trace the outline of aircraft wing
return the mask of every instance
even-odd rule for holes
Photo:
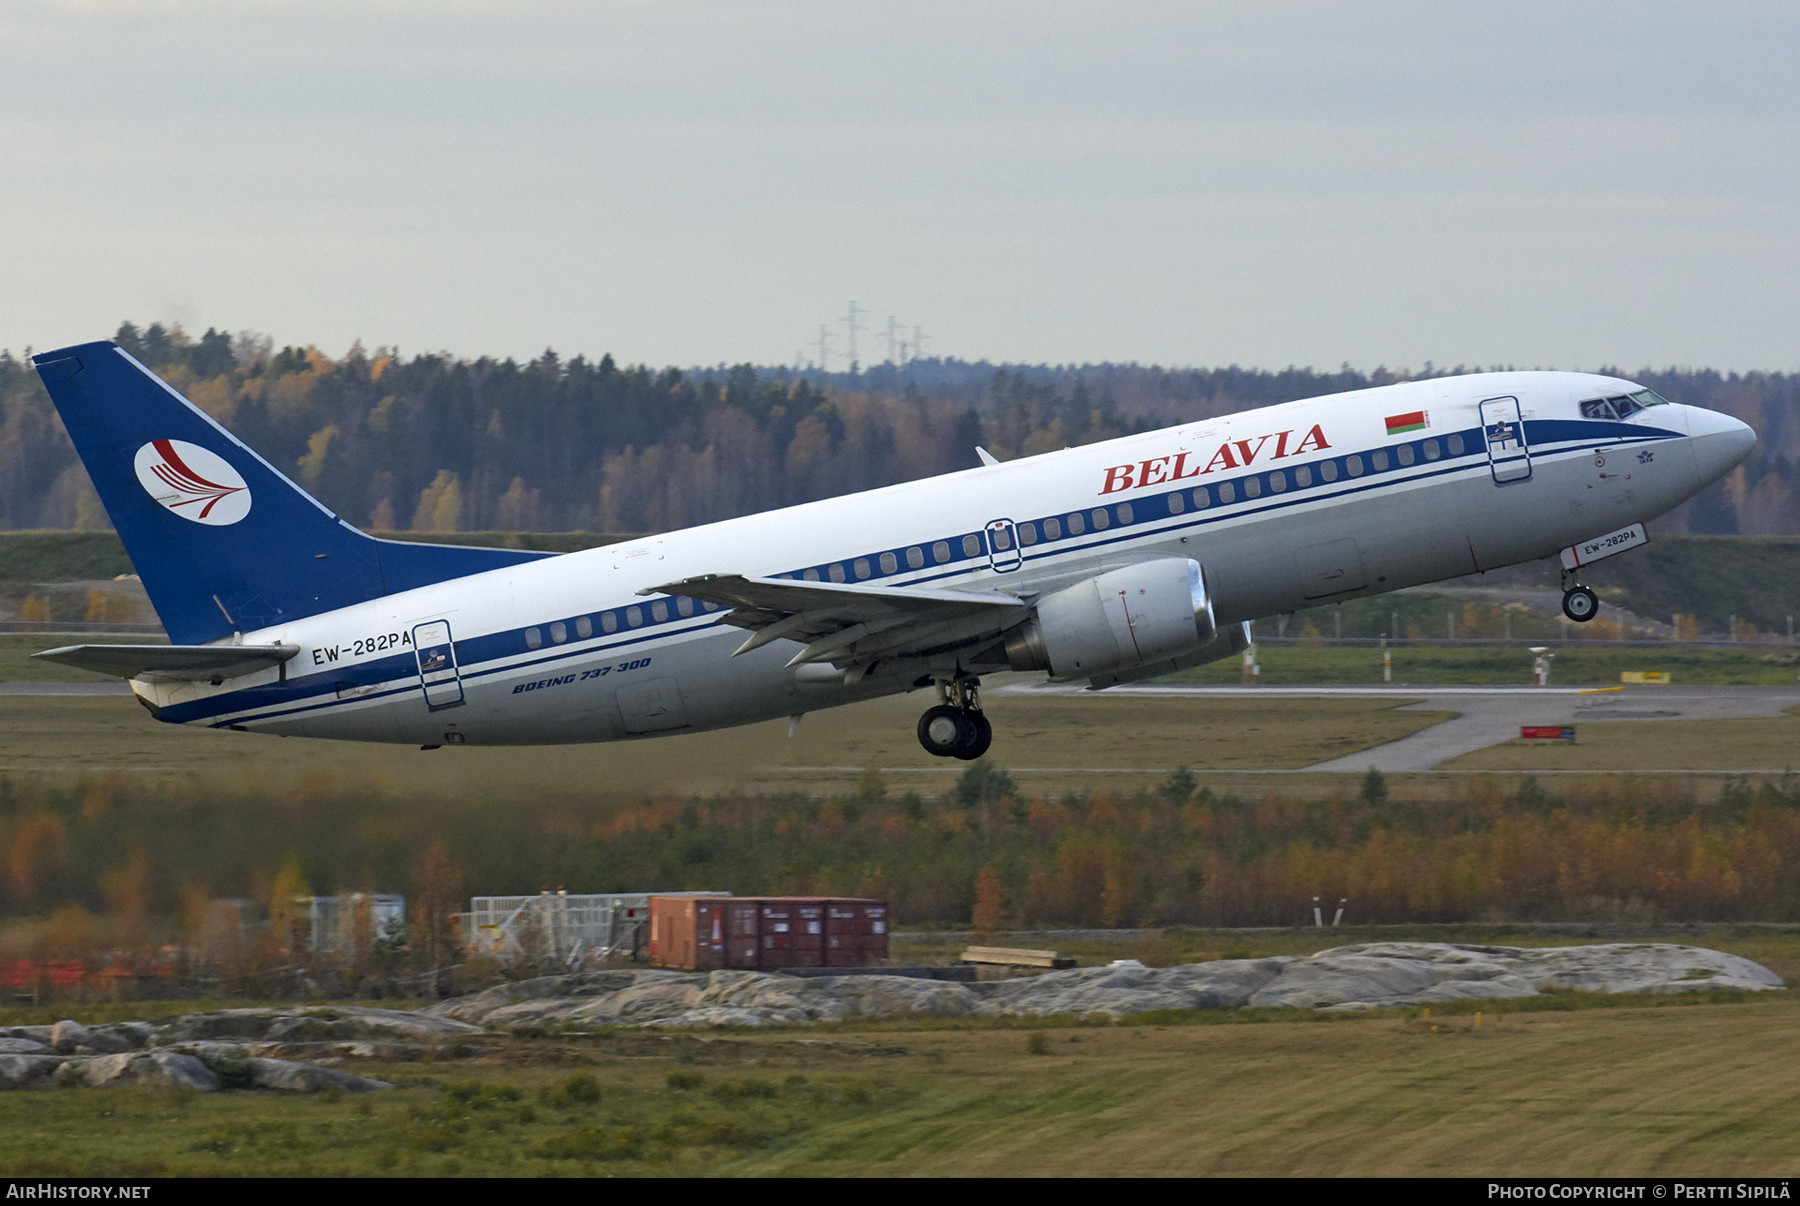
[[[298,645],[83,645],[62,647],[31,655],[35,658],[127,679],[138,678],[155,681],[208,681],[239,676],[278,665],[298,655]]]
[[[713,574],[687,579],[638,592],[682,596],[732,609],[723,617],[726,623],[754,630],[735,654],[741,654],[783,638],[806,645],[788,664],[825,661],[841,663],[912,652],[993,636],[1016,619],[1036,592],[1021,596],[1003,592],[918,588],[894,588],[863,584],[818,582],[735,574]]]

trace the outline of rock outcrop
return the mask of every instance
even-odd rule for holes
[[[1353,1010],[1469,999],[1529,996],[1560,989],[1610,993],[1669,993],[1713,988],[1778,989],[1782,980],[1756,963],[1711,949],[1664,944],[1533,948],[1488,947],[1430,943],[1377,943],[1328,949],[1311,956],[1217,961],[1160,968],[1126,965],[1077,969],[997,982],[966,984],[883,976],[797,978],[744,971],[689,973],[656,970],[593,973],[512,983],[430,1008],[429,1014],[495,1028],[555,1024],[690,1027],[773,1024],[906,1015],[1100,1015],[1123,1017],[1160,1010],[1276,1006]]]
[[[0,1028],[0,1089],[18,1089],[55,1077],[59,1083],[100,1087],[131,1083],[183,1087],[206,1092],[232,1088],[311,1093],[331,1087],[352,1093],[391,1088],[389,1083],[278,1056],[303,1055],[313,1058],[404,1058],[485,1033],[480,1026],[428,1014],[357,1007],[236,1009],[183,1015],[154,1022],[132,1022],[85,1026],[67,1019],[50,1026]]]

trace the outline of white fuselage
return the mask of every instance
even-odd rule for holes
[[[299,646],[287,665],[218,684],[134,681],[134,689],[168,721],[275,733],[428,745],[591,742],[744,724],[910,689],[916,675],[872,673],[853,684],[787,666],[797,645],[781,639],[734,659],[746,631],[724,623],[724,610],[643,590],[705,574],[734,574],[1009,592],[1029,600],[1113,568],[1153,558],[1188,557],[1203,565],[1220,625],[1508,566],[1669,511],[1727,471],[1747,450],[1742,424],[1701,409],[1663,404],[1610,423],[1582,417],[1580,402],[1638,390],[1620,379],[1562,373],[1505,373],[1434,379],[1295,402],[532,562],[433,585],[242,635],[245,644]],[[433,708],[415,656],[415,633],[443,622],[454,644],[455,666],[438,670]],[[1516,398],[1519,425],[1503,432],[1483,400]],[[1005,540],[988,534],[997,521],[1012,525]]]

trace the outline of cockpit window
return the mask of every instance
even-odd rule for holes
[[[1668,404],[1667,400],[1650,390],[1643,390],[1630,395],[1630,400],[1640,408]]]
[[[1619,417],[1608,399],[1592,399],[1581,402],[1580,407],[1583,418],[1593,419],[1612,420]]]

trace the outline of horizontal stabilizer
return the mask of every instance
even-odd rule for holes
[[[296,656],[300,647],[292,645],[85,645],[62,647],[33,654],[34,658],[121,678],[160,681],[209,681],[215,678],[231,678],[274,667]]]

